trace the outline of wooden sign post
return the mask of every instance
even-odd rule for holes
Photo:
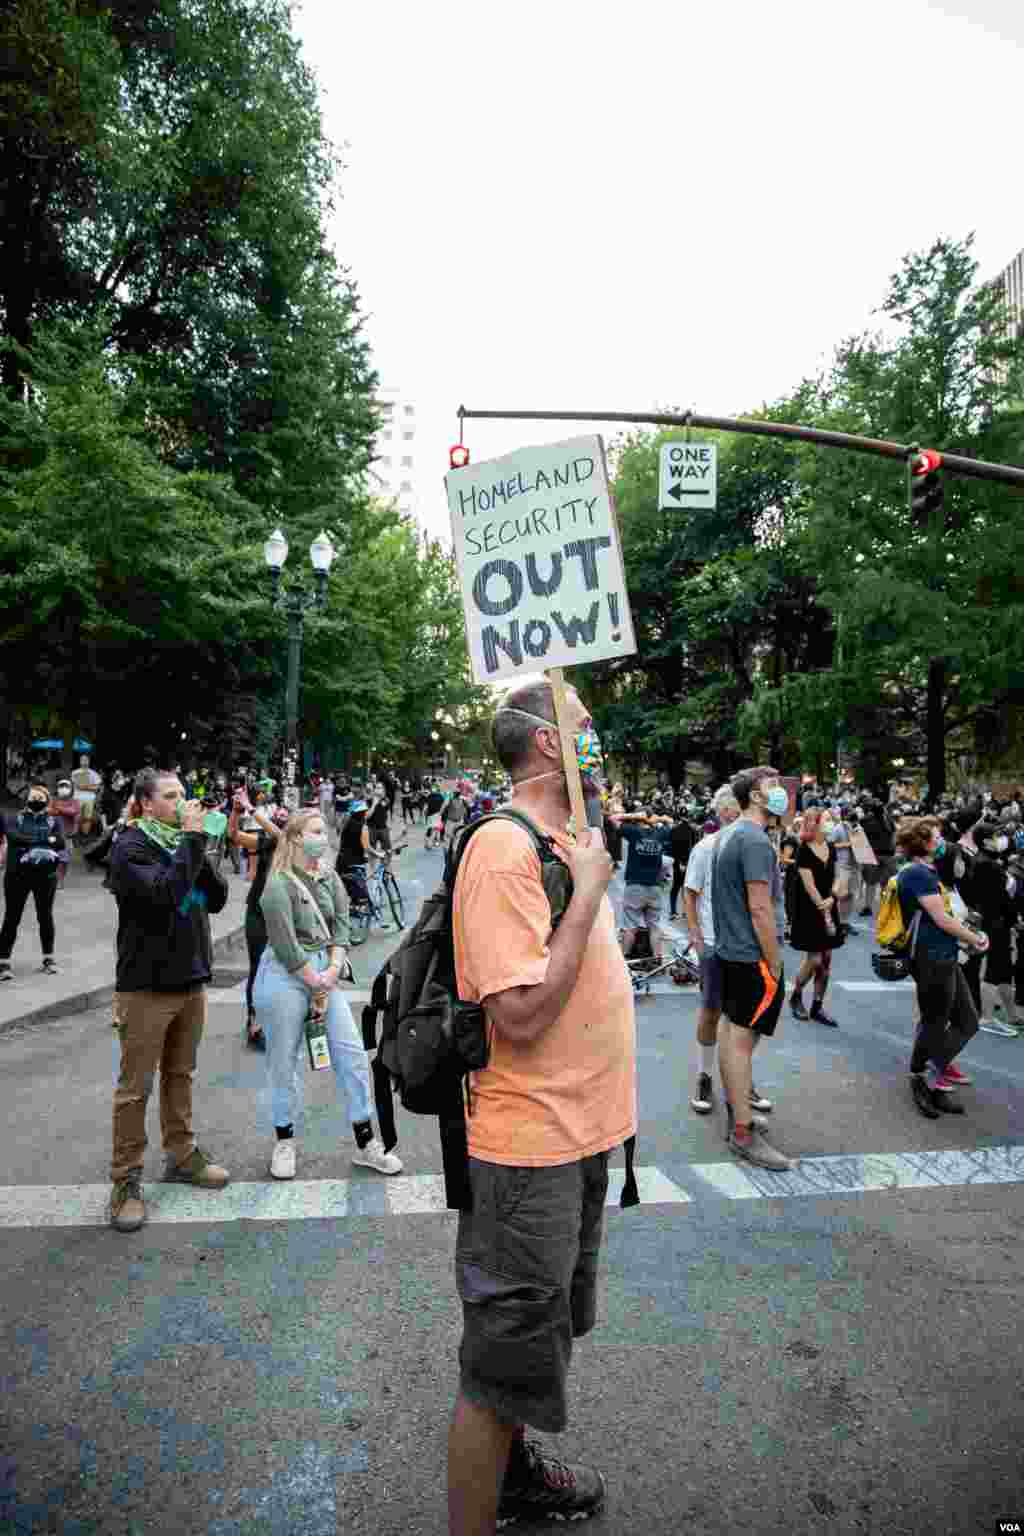
[[[547,675],[551,683],[556,720],[558,727],[564,768],[577,837],[588,824],[575,741],[575,733],[568,717],[568,704],[563,669],[559,667],[549,669]]]

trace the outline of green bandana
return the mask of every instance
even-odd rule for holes
[[[178,847],[185,834],[183,830],[175,825],[171,825],[152,817],[139,817],[129,824],[139,828],[148,837],[166,851],[173,853]]]

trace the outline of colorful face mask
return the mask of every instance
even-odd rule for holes
[[[603,755],[599,737],[590,723],[575,733],[574,742],[580,773],[598,788],[603,782]],[[523,710],[512,708],[501,712],[517,714],[535,721],[557,733],[557,725],[552,721]],[[558,770],[551,770],[552,774]]]

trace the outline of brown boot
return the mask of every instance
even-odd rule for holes
[[[190,1157],[182,1164],[176,1166],[169,1161],[166,1166],[164,1178],[166,1182],[183,1182],[197,1187],[215,1189],[222,1188],[228,1184],[230,1176],[226,1169],[212,1162],[197,1146]]]
[[[116,1231],[127,1232],[136,1231],[142,1227],[147,1216],[141,1190],[141,1175],[136,1172],[113,1184],[109,1205],[110,1224]]]

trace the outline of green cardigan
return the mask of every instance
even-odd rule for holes
[[[289,973],[299,971],[314,953],[331,945],[349,946],[348,897],[340,877],[334,870],[318,878],[296,867],[293,871],[301,889],[282,873],[271,874],[259,903],[266,923],[268,939],[276,957]],[[330,940],[324,937],[323,926],[317,921],[313,907],[314,899],[324,919]]]

